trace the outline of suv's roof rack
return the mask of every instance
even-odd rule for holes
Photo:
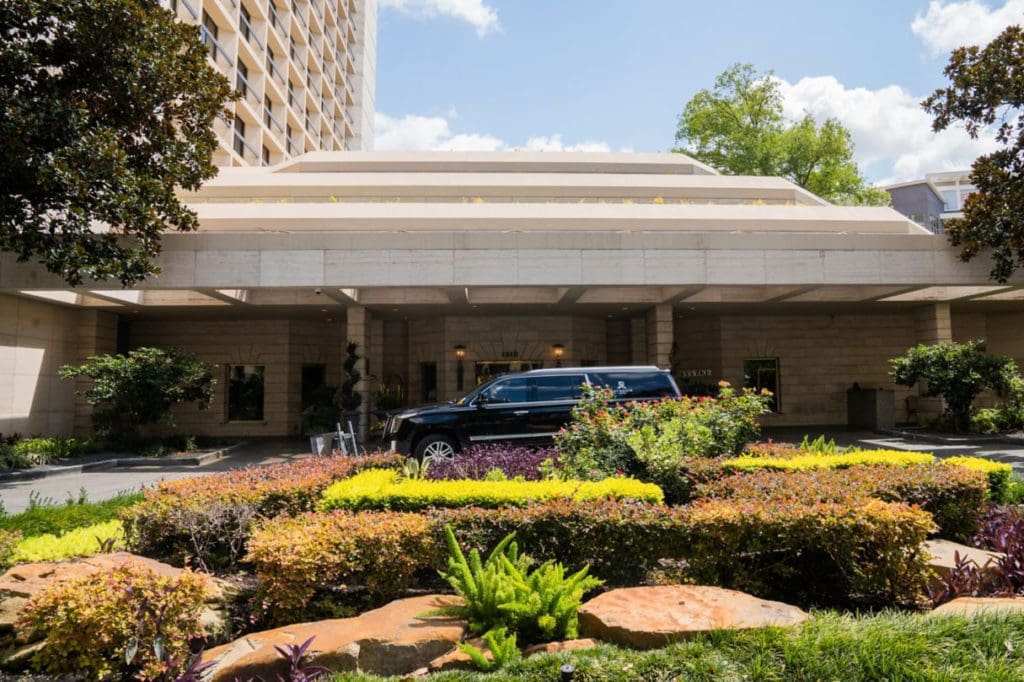
[[[584,373],[601,372],[661,372],[669,370],[663,370],[655,366],[600,366],[578,367],[547,368],[530,370],[523,374],[549,374],[569,372],[580,372]]]

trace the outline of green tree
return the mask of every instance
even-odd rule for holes
[[[685,153],[727,174],[784,176],[811,192],[828,200],[846,204],[889,204],[889,194],[866,184],[853,159],[854,146],[849,131],[836,119],[828,119],[820,125],[809,114],[794,122],[786,122],[778,82],[768,73],[758,73],[751,64],[736,64],[717,76],[713,88],[700,90],[685,106],[678,120],[676,135],[677,151]]]
[[[982,131],[994,127],[999,149],[978,158],[972,166],[971,182],[977,189],[963,204],[963,218],[944,221],[952,245],[960,247],[960,258],[966,262],[983,252],[990,252],[993,263],[990,278],[1003,283],[1024,263],[1024,115],[1024,27],[1011,25],[985,47],[973,46],[956,48],[952,53],[944,72],[949,80],[948,87],[938,89],[922,103],[923,108],[934,116],[933,129],[937,132],[962,122],[971,137],[976,139]]]
[[[169,228],[185,231],[197,228],[197,217],[174,195],[177,188],[194,189],[217,172],[211,160],[218,143],[212,125],[232,94],[227,80],[210,66],[196,27],[180,23],[155,0],[18,0],[0,3],[0,216],[0,249],[16,253],[21,261],[35,259],[70,284],[114,278],[126,286],[157,272],[155,257],[159,253],[161,232]]]
[[[1009,357],[985,353],[985,341],[975,340],[964,343],[944,342],[930,345],[922,344],[909,349],[905,355],[890,360],[891,373],[897,384],[912,387],[920,381],[925,381],[925,396],[940,396],[944,399],[947,413],[952,417],[957,430],[966,431],[970,428],[972,404],[976,397],[989,388],[999,393],[1005,393],[1020,382],[1014,360]]]
[[[101,408],[95,415],[97,426],[104,432],[134,434],[142,426],[162,420],[173,423],[171,409],[174,405],[196,401],[199,409],[207,409],[212,402],[214,385],[213,366],[180,349],[139,348],[126,354],[93,356],[80,366],[66,365],[58,371],[61,378],[85,377],[93,382],[82,395],[90,405]]]

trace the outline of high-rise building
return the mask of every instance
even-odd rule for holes
[[[228,78],[241,97],[230,106],[234,116],[218,120],[215,125],[221,144],[214,161],[219,166],[271,165],[312,150],[371,150],[373,135],[376,36],[376,0],[165,0],[180,20],[198,25],[211,63]]]

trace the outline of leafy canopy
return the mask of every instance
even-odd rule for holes
[[[91,357],[81,366],[66,365],[58,372],[61,378],[83,377],[92,380],[92,386],[82,394],[90,405],[103,408],[94,415],[102,430],[130,434],[143,425],[163,420],[172,422],[171,408],[180,403],[197,402],[199,409],[208,409],[213,399],[213,367],[191,354],[176,348],[164,349],[147,347],[134,350],[125,355],[104,355]]]
[[[957,429],[964,431],[969,429],[973,401],[984,390],[990,389],[1003,394],[1020,383],[1015,362],[1009,357],[985,353],[985,341],[973,340],[965,343],[945,342],[930,345],[922,344],[909,349],[905,355],[890,360],[891,373],[897,384],[912,387],[920,381],[925,381],[925,396],[941,396],[945,400],[947,412],[952,416]]]
[[[0,221],[0,250],[14,252],[21,261],[35,259],[70,284],[113,278],[128,286],[156,272],[161,233],[169,228],[185,231],[197,229],[197,217],[174,195],[177,188],[194,189],[217,172],[211,160],[218,143],[212,125],[232,93],[227,80],[210,66],[196,27],[180,23],[154,0],[22,0],[0,3]]]
[[[853,158],[854,145],[849,131],[835,119],[830,118],[820,125],[809,114],[794,123],[784,118],[782,98],[778,82],[770,73],[758,73],[751,64],[736,64],[717,76],[713,89],[700,90],[685,106],[679,118],[676,135],[677,149],[725,173],[739,175],[783,176],[809,191],[830,201],[849,204],[888,204],[889,196],[886,192],[866,185]]]
[[[989,277],[1003,283],[1024,263],[1024,111],[1024,27],[1011,25],[985,47],[971,46],[954,49],[944,71],[950,85],[938,89],[921,104],[934,117],[932,130],[939,131],[961,122],[972,138],[977,138],[982,131],[994,126],[999,149],[979,157],[973,164],[970,179],[977,190],[964,201],[962,218],[949,220],[944,223],[952,244],[960,247],[961,260],[969,261],[984,251],[990,251],[993,264]]]

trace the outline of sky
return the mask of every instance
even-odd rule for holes
[[[933,134],[930,116],[920,108],[920,101],[945,82],[943,71],[950,51],[961,44],[984,44],[1010,24],[1024,22],[1024,0],[581,0],[379,0],[375,149],[668,151],[673,147],[677,115],[699,89],[712,87],[715,76],[733,63],[748,62],[779,77],[787,117],[837,118],[850,129],[856,146],[855,157],[865,177],[877,185],[919,178],[927,172],[968,168],[975,158],[996,146],[990,134],[973,141],[961,128]]]

